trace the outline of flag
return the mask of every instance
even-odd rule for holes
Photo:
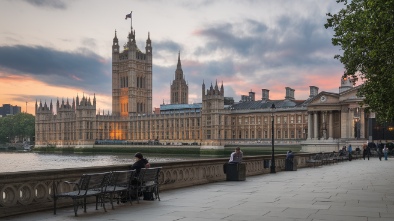
[[[130,14],[126,14],[125,20],[127,20],[127,18],[131,18],[131,12]]]

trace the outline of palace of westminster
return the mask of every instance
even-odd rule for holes
[[[116,32],[112,46],[112,114],[97,112],[95,97],[77,97],[70,102],[63,100],[54,104],[36,102],[35,145],[39,147],[48,145],[60,147],[91,147],[102,142],[148,143],[200,145],[204,147],[222,147],[227,144],[271,144],[272,121],[274,121],[274,142],[286,144],[301,143],[305,151],[337,150],[341,146],[351,143],[360,144],[370,140],[372,135],[371,125],[374,114],[364,112],[364,108],[358,104],[363,99],[356,96],[359,86],[353,86],[351,79],[342,78],[338,93],[319,91],[317,86],[310,86],[310,96],[305,100],[295,100],[294,88],[286,87],[284,99],[271,101],[268,89],[262,89],[261,99],[257,99],[255,92],[243,95],[241,101],[237,102],[225,95],[223,84],[206,86],[203,81],[201,91],[202,103],[188,104],[188,88],[182,68],[179,53],[174,79],[171,85],[171,104],[160,105],[160,109],[152,110],[152,44],[149,33],[144,52],[137,48],[134,32],[132,26],[127,42],[121,52]]]

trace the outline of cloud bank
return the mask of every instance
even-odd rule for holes
[[[39,46],[35,47],[19,45],[13,46],[0,46],[0,70],[3,74],[14,75],[28,76],[51,85],[62,87],[81,88],[91,92],[100,92],[105,94],[109,94],[111,90],[111,86],[109,82],[111,82],[111,63],[88,49],[82,48],[74,52],[69,52],[59,51],[49,48]]]

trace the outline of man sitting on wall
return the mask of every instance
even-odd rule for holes
[[[242,161],[243,153],[240,149],[240,147],[236,147],[234,152],[230,155],[230,158],[229,163],[233,163],[233,164],[237,163],[241,163]]]

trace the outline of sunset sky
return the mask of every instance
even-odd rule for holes
[[[121,46],[125,43],[130,29],[130,19],[125,20],[125,15],[132,11],[133,27],[136,32],[137,45],[143,52],[149,31],[153,49],[153,108],[170,101],[170,85],[175,75],[178,51],[180,51],[183,71],[189,86],[189,103],[201,103],[201,87],[203,80],[208,87],[212,83],[223,82],[226,97],[234,97],[234,101],[239,101],[242,94],[247,94],[251,90],[256,92],[256,99],[261,99],[261,89],[270,89],[270,99],[281,99],[285,98],[285,86],[295,89],[295,99],[306,99],[309,95],[309,86],[318,86],[320,91],[338,92],[340,78],[343,73],[343,65],[332,57],[342,51],[331,45],[333,30],[324,28],[328,12],[335,13],[342,7],[333,0],[320,1],[312,0],[201,0],[186,1],[173,0],[1,0],[0,6],[0,105],[7,103],[21,106],[24,113],[28,101],[27,112],[34,114],[35,100],[50,102],[50,100],[73,98],[77,95],[91,96],[95,93],[98,101],[97,110],[111,111],[111,50],[115,29]]]

